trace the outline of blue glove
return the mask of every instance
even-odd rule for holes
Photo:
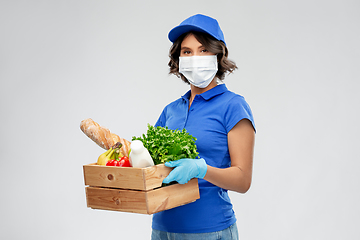
[[[189,159],[185,158],[187,159],[182,159],[174,161],[166,162],[165,161],[165,166],[170,167],[175,167],[170,173],[163,181],[163,183],[169,183],[173,181],[177,181],[178,183],[183,184],[187,183],[190,179],[195,178],[202,178],[206,175],[207,169],[207,165],[204,159],[200,158],[201,159]]]

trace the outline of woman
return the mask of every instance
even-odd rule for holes
[[[173,43],[170,52],[170,73],[174,74],[190,85],[190,90],[180,98],[165,107],[155,126],[166,126],[172,129],[185,129],[197,139],[196,143],[200,159],[182,159],[164,164],[170,167],[175,167],[165,179],[164,183],[175,181],[183,184],[193,178],[198,178],[200,194],[200,199],[192,203],[158,213],[153,215],[152,234],[152,240],[165,239],[238,239],[238,235],[235,215],[228,195],[227,190],[243,193],[247,192],[251,184],[253,151],[255,134],[255,127],[251,110],[243,97],[228,90],[222,82],[226,73],[231,73],[237,68],[235,64],[227,58],[228,52],[225,42],[223,33],[215,19],[203,15],[197,14],[185,20],[169,32],[169,38]]]

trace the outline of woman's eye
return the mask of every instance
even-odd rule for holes
[[[185,51],[182,53],[186,54],[190,54],[190,51]]]
[[[200,52],[209,52],[205,49],[204,49]]]

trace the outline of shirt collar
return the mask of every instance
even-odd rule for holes
[[[227,91],[229,91],[228,90],[225,84],[220,84],[215,87],[199,95],[200,96],[205,100],[209,100],[210,99]],[[191,94],[191,90],[190,90],[181,97],[184,99],[189,100]]]

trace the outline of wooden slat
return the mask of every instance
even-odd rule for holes
[[[89,207],[95,209],[110,210],[128,212],[147,214],[148,213],[146,203],[146,192],[140,191],[126,190],[106,188],[90,187],[86,187],[87,205]]]
[[[199,199],[198,179],[193,179],[186,184],[176,184],[165,187],[163,187],[148,191],[143,191],[127,190],[110,188],[86,187],[87,206],[94,209],[110,210],[146,214],[151,214],[165,210],[189,203]]]
[[[163,180],[169,173],[173,169],[167,167],[162,164],[146,168],[119,167],[109,166],[102,166],[94,164],[83,165],[85,185],[93,186],[106,187],[119,188],[123,189],[146,190],[150,190],[161,186]]]
[[[151,214],[165,210],[169,209],[192,202],[200,198],[198,184],[198,179],[191,179],[188,183],[184,184],[176,184],[164,187],[159,188],[148,192],[147,197],[148,213]]]
[[[121,188],[130,189],[145,190],[145,186],[143,174],[143,170],[139,168],[131,168],[108,166],[100,166],[95,164],[83,165],[85,185],[94,186],[106,187]]]

